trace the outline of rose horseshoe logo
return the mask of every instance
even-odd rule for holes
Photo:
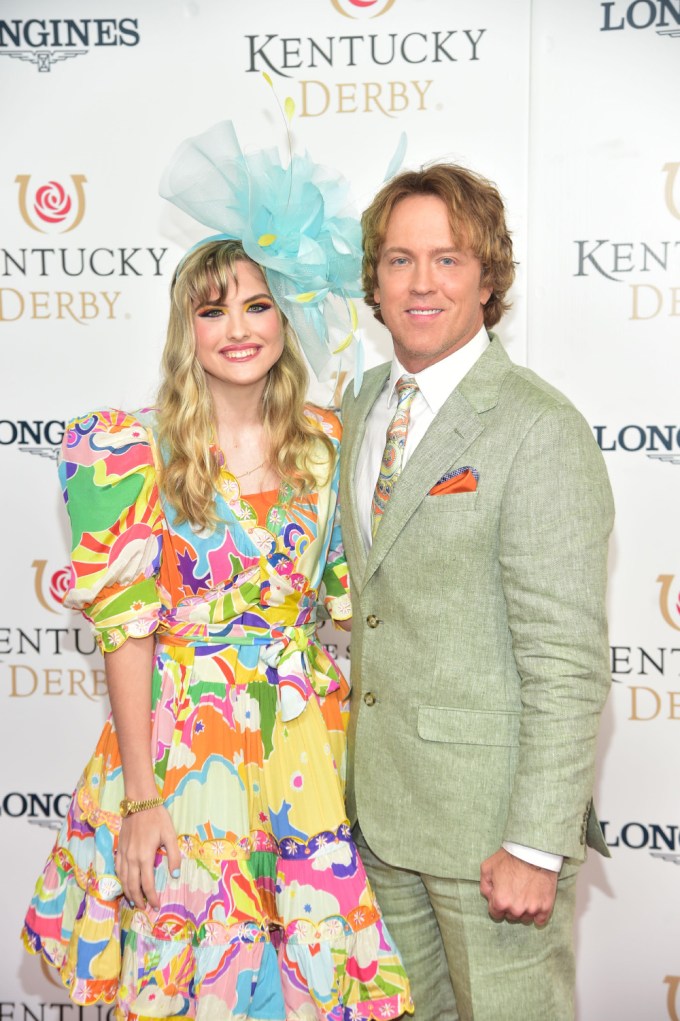
[[[340,14],[354,19],[363,18],[375,18],[387,12],[394,4],[396,0],[331,0],[332,5]]]
[[[32,229],[42,233],[54,232],[67,233],[76,228],[82,220],[85,212],[85,200],[84,185],[87,181],[84,174],[71,175],[72,189],[71,193],[58,181],[50,180],[31,192],[30,185],[30,175],[19,175],[14,179],[19,186],[18,204],[23,221]]]
[[[45,576],[48,561],[42,560],[34,560],[32,566],[35,571],[34,585],[36,598],[42,607],[52,613],[59,613],[62,608],[62,601],[69,589],[71,574],[70,567],[63,567],[52,573],[48,582]],[[57,610],[54,605],[59,606]]]
[[[667,1006],[669,1018],[673,1021],[680,1021],[676,1007],[678,995],[678,989],[680,985],[680,976],[666,976],[664,982],[668,984]]]
[[[659,606],[661,614],[664,620],[669,626],[675,630],[680,631],[680,593],[673,591],[674,583],[674,575],[659,575],[656,581],[660,584],[659,602]]]
[[[680,168],[680,163],[674,162],[669,162],[664,165],[663,170],[666,174],[665,195],[665,199],[668,210],[675,217],[680,219],[680,207],[676,203],[674,197],[674,188],[678,171]]]

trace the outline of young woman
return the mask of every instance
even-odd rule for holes
[[[69,424],[60,469],[73,535],[71,588],[66,602],[90,618],[104,654],[112,712],[78,787],[26,918],[24,943],[58,969],[75,1003],[116,1002],[117,1018],[188,1016],[210,1021],[393,1018],[412,1008],[407,979],[365,877],[345,816],[343,790],[345,680],[317,640],[315,614],[321,586],[331,618],[345,626],[351,612],[337,510],[339,423],[333,414],[305,403],[307,375],[296,337],[273,296],[266,269],[248,257],[239,241],[222,238],[200,244],[186,256],[175,275],[158,408],[133,415],[101,410]]]

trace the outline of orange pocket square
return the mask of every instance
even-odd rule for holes
[[[473,492],[477,489],[478,473],[476,469],[468,466],[463,468],[457,469],[444,475],[432,488],[428,493],[433,496],[440,495],[446,495],[465,492]]]

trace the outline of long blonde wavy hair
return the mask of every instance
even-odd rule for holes
[[[161,364],[162,376],[157,401],[158,435],[163,464],[159,486],[176,513],[178,523],[188,522],[200,528],[212,528],[218,521],[214,500],[220,476],[220,460],[216,444],[215,413],[204,371],[196,357],[193,314],[196,307],[211,300],[226,303],[228,289],[237,279],[238,262],[250,262],[266,275],[245,253],[239,240],[219,240],[202,245],[187,256],[177,269],[171,288],[171,304],[167,336]],[[283,354],[270,370],[263,394],[261,411],[271,466],[283,482],[290,485],[294,494],[299,495],[326,480],[335,456],[333,444],[321,429],[304,413],[308,374],[296,336],[282,311],[276,305],[284,333]]]

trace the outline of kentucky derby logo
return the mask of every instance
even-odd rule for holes
[[[32,229],[42,233],[67,233],[76,228],[82,220],[85,212],[84,174],[71,175],[72,189],[66,188],[61,182],[50,180],[34,189],[30,187],[31,175],[19,175],[14,179],[19,186],[18,204],[23,221]]]
[[[35,572],[34,585],[37,600],[42,607],[52,613],[58,613],[62,608],[62,601],[68,590],[71,573],[68,567],[60,568],[48,576],[46,572],[48,562],[44,560],[34,560],[32,566]]]
[[[663,981],[669,985],[667,999],[668,1017],[673,1021],[680,1021],[680,1015],[678,1012],[678,1005],[680,1002],[680,998],[677,993],[680,987],[680,976],[667,976]]]
[[[657,581],[661,587],[659,598],[660,610],[664,620],[667,624],[675,630],[680,631],[680,593],[676,585],[674,585],[674,575],[659,575]]]
[[[387,12],[394,4],[396,0],[331,0],[334,8],[342,15],[355,19],[375,18]]]
[[[666,175],[665,190],[665,199],[668,210],[675,217],[680,219],[680,204],[675,199],[674,195],[676,182],[678,175],[678,171],[680,167],[680,163],[676,162],[669,162],[663,166],[663,171]],[[680,193],[678,198],[680,202]],[[678,186],[680,189],[680,182]]]

